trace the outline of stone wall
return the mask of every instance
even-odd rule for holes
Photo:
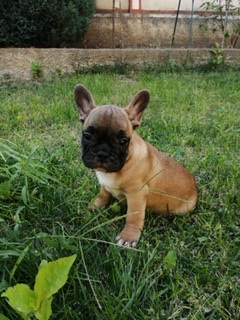
[[[109,65],[119,63],[126,63],[137,68],[145,64],[150,65],[163,65],[170,61],[180,64],[187,62],[192,65],[197,65],[207,63],[211,56],[209,49],[133,49],[63,49],[11,48],[0,49],[0,79],[4,80],[9,79],[31,79],[31,64],[35,61],[40,63],[43,69],[43,76],[47,77],[56,72],[65,73],[70,73],[75,71],[81,67],[90,67],[97,64],[102,65]],[[236,66],[240,66],[240,50],[235,49],[224,50],[223,54],[227,63],[232,64]]]

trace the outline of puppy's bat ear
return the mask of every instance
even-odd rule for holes
[[[125,111],[128,115],[130,121],[131,121],[133,128],[134,129],[138,127],[140,125],[143,113],[149,102],[150,98],[150,92],[147,90],[143,90],[141,91],[140,91],[135,95],[130,103],[127,108],[124,109]]]
[[[77,105],[77,108],[80,114],[80,121],[83,123],[89,114],[92,109],[95,108],[95,103],[93,98],[91,94],[87,88],[81,84],[77,84],[74,90],[74,95],[75,101]]]

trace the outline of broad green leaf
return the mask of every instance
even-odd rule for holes
[[[0,312],[0,320],[10,320],[10,319],[6,317],[2,314]]]
[[[37,303],[36,294],[30,289],[28,285],[24,284],[17,284],[16,286],[8,288],[1,296],[2,297],[6,297],[8,300],[9,305],[15,310],[20,313],[24,313],[27,314],[35,310],[36,310]]]
[[[208,241],[208,237],[204,236],[200,237],[198,237],[198,240],[200,243]]]
[[[71,255],[73,256],[58,259],[58,260],[52,262],[46,263],[40,266],[38,274],[37,273],[34,289],[34,291],[38,297],[38,301],[40,302],[51,297],[55,293],[66,283],[69,271],[72,265],[76,258],[76,255]]]
[[[40,307],[35,314],[35,317],[39,320],[48,320],[52,314],[52,310],[51,305],[53,299],[52,295],[51,297],[45,300],[41,303]]]
[[[114,202],[111,207],[111,208],[115,213],[119,213],[121,210],[121,209],[120,205],[116,202]]]
[[[45,260],[42,260],[39,266],[39,270],[44,266],[48,264],[48,261],[44,259]]]
[[[172,250],[167,253],[167,254],[164,258],[165,267],[169,270],[171,270],[176,266],[176,262],[177,258],[176,251],[174,250]]]

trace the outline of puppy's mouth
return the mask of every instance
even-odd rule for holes
[[[102,168],[94,168],[96,169],[92,169],[97,172],[102,172],[106,173],[109,172]]]
[[[90,155],[88,154],[83,155],[82,158],[84,165],[89,168],[97,171],[110,172],[117,172],[121,170],[124,165],[125,160],[125,156],[122,160],[117,157],[118,156],[106,154],[108,155],[103,155],[103,153],[91,153]]]

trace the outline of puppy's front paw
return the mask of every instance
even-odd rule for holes
[[[88,209],[92,211],[96,211],[97,209],[102,208],[97,206],[93,203],[91,203],[88,205]]]
[[[130,226],[126,225],[119,235],[118,235],[116,239],[119,246],[132,247],[136,247],[137,244],[141,235],[141,233],[140,229],[139,229],[134,226]]]
[[[92,210],[93,211],[98,210],[96,209],[101,209],[105,207],[106,207],[109,202],[109,200],[108,199],[104,197],[99,196],[97,197],[88,205],[88,209]]]
[[[89,204],[88,208],[91,210],[96,210],[98,208],[100,209],[106,207],[109,203],[111,199],[111,194],[102,186],[99,193],[93,201]]]

